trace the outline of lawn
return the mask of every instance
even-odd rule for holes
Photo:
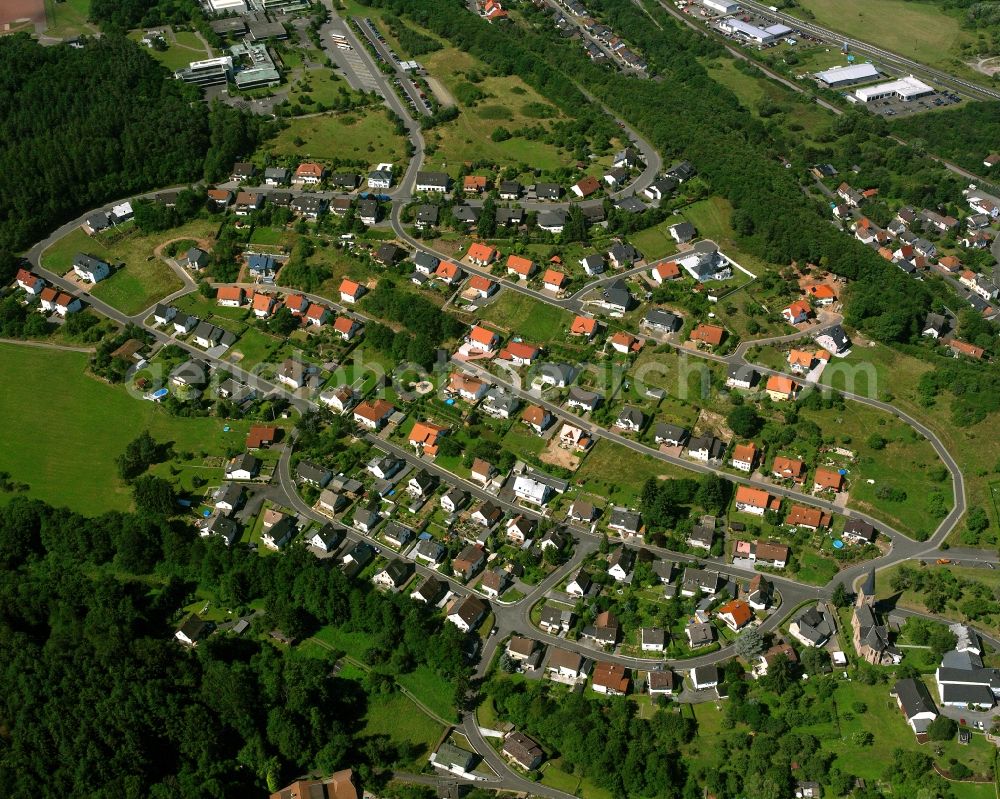
[[[19,418],[29,406],[42,422],[36,425],[9,425],[0,454],[0,471],[9,471],[15,480],[30,484],[29,495],[87,514],[96,514],[111,510],[126,510],[132,505],[127,487],[119,481],[114,461],[132,439],[145,429],[159,442],[173,441],[176,452],[204,450],[208,455],[224,455],[227,445],[241,445],[246,424],[229,422],[230,433],[223,432],[224,420],[205,418],[181,418],[170,416],[156,404],[131,397],[124,389],[111,386],[85,375],[87,356],[80,353],[42,350],[0,343],[0,367],[4,376],[5,391],[0,392],[0,411],[6,419]],[[167,464],[155,466],[153,472],[168,478]],[[212,469],[206,476],[218,476],[222,470]],[[0,495],[0,503],[9,500],[9,495]]]
[[[881,345],[873,346],[856,346],[847,358],[838,360],[825,370],[822,382],[833,387],[890,402],[926,425],[936,434],[962,470],[969,506],[981,506],[991,518],[991,526],[987,533],[993,537],[1000,526],[1000,516],[992,500],[990,484],[996,477],[997,456],[993,448],[981,446],[981,442],[993,440],[1000,414],[990,414],[983,421],[968,427],[954,425],[947,396],[941,398],[929,407],[920,403],[917,388],[921,376],[934,367],[926,361]],[[962,544],[963,527],[959,526],[948,540],[955,544]]]
[[[83,34],[91,35],[98,31],[96,26],[90,24],[87,20],[89,15],[91,0],[67,0],[60,2],[53,0],[45,0],[45,8],[47,24],[46,34],[54,38],[71,38]]]
[[[677,250],[676,243],[667,229],[681,220],[677,217],[673,217],[655,226],[629,235],[629,241],[638,251],[642,253],[646,261],[654,261],[675,253]]]
[[[193,32],[182,31],[177,33],[173,36],[166,35],[167,49],[162,51],[140,45],[149,55],[173,72],[188,66],[192,62],[210,57],[204,45]],[[140,30],[129,33],[128,37],[138,43],[143,38],[145,31]]]
[[[384,735],[408,754],[404,763],[417,771],[426,761],[426,757],[438,742],[444,731],[443,726],[419,710],[410,699],[401,693],[368,695],[368,707],[361,733],[362,737]]]
[[[291,83],[288,100],[292,103],[297,103],[301,106],[303,113],[320,110],[312,105],[317,104],[330,108],[341,96],[358,97],[357,93],[352,91],[344,79],[331,69],[326,67],[320,67],[297,73],[299,77]]]
[[[93,287],[92,295],[128,314],[134,314],[150,306],[166,295],[181,288],[183,284],[175,272],[154,253],[155,247],[174,239],[192,239],[205,243],[210,247],[218,224],[216,220],[196,219],[173,230],[145,235],[134,228],[122,233],[111,231],[110,235],[89,236],[80,228],[75,229],[46,249],[42,256],[42,266],[60,274],[68,272],[77,253],[83,252],[107,261],[113,265],[124,264],[108,278]]]
[[[899,606],[927,612],[925,601],[926,587],[920,591],[908,587],[902,593],[892,590],[892,579],[902,564],[923,572],[945,572],[960,580],[979,583],[986,586],[995,596],[1000,587],[1000,571],[992,569],[959,567],[951,564],[941,565],[930,563],[925,566],[920,566],[918,561],[906,561],[905,563],[888,568],[878,574],[878,596],[880,600],[893,599]],[[956,621],[968,621],[968,617],[958,608],[966,598],[973,596],[971,589],[964,589],[958,601],[949,600],[943,610],[935,615]],[[977,619],[976,623],[994,631],[1000,629],[1000,619],[995,615]]]
[[[408,690],[418,699],[432,711],[444,719],[451,719],[455,717],[455,709],[453,699],[453,692],[451,686],[427,666],[421,665],[411,672],[399,675],[396,682]]]
[[[548,171],[575,164],[576,160],[572,153],[538,140],[530,140],[517,136],[501,142],[492,141],[491,135],[497,127],[502,126],[513,132],[527,126],[545,125],[549,121],[562,118],[562,114],[516,76],[490,76],[486,67],[472,56],[452,47],[446,47],[419,59],[430,76],[441,81],[453,97],[472,86],[482,97],[473,105],[458,103],[460,111],[458,118],[425,133],[428,148],[424,162],[424,169],[444,169],[454,176],[465,161],[491,161],[501,165],[524,165],[530,168]],[[524,113],[542,106],[549,109],[544,118]],[[470,76],[480,79],[474,83],[469,80]]]
[[[332,113],[291,120],[286,128],[264,144],[262,149],[273,156],[317,159],[323,161],[351,161],[366,164],[385,162],[402,164],[407,153],[405,139],[395,133],[382,109],[356,112]]]
[[[612,503],[635,507],[645,482],[650,476],[659,479],[697,479],[697,473],[644,454],[637,453],[614,441],[603,439],[597,442],[586,456],[576,475],[576,480],[586,491],[607,497]]]
[[[959,12],[946,11],[940,3],[910,2],[903,0],[801,0],[790,12],[801,16],[804,10],[818,24],[879,46],[930,65],[954,71],[960,46],[972,39],[971,35],[961,30]]]
[[[520,336],[526,340],[543,346],[562,336],[572,323],[572,317],[569,313],[549,304],[541,302],[521,293],[504,289],[496,300],[482,309],[480,315],[482,319],[507,332]]]

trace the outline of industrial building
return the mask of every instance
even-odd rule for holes
[[[736,12],[739,8],[738,3],[727,0],[700,0],[700,4],[708,10],[723,15],[727,15]]]
[[[872,63],[861,63],[834,67],[824,71],[815,73],[814,78],[827,88],[837,88],[858,83],[868,82],[877,79],[880,75],[878,70]]]
[[[191,62],[189,66],[176,72],[175,77],[189,83],[201,86],[209,86],[227,83],[233,70],[233,60],[231,55],[215,58]]]
[[[782,24],[776,24],[765,28],[761,28],[738,19],[726,19],[719,22],[718,26],[721,31],[763,45],[768,45],[793,32],[791,28]]]
[[[234,12],[242,14],[247,12],[247,6],[245,0],[207,0],[210,10],[215,13]]]
[[[893,81],[859,89],[855,92],[855,97],[860,101],[866,103],[876,100],[892,97],[905,101],[910,101],[934,93],[934,88],[917,79],[912,74],[903,78]]]
[[[240,63],[241,67],[235,74],[235,82],[240,90],[280,84],[280,75],[265,45],[244,43],[233,46],[230,50],[232,57]]]

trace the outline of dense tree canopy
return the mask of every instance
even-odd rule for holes
[[[103,203],[141,191],[228,174],[233,160],[251,150],[265,121],[218,104],[210,110],[197,100],[198,93],[175,79],[136,44],[120,36],[108,35],[87,42],[81,50],[65,46],[42,47],[25,35],[0,37],[0,251],[23,249],[70,218]]]

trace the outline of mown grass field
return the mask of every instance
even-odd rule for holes
[[[457,119],[437,127],[425,136],[430,150],[424,160],[424,169],[441,169],[456,175],[463,162],[484,160],[493,161],[501,165],[525,165],[534,169],[550,170],[576,163],[572,153],[564,152],[552,145],[518,136],[501,142],[492,141],[491,136],[496,127],[502,126],[513,132],[522,127],[543,125],[563,115],[516,76],[490,76],[486,67],[471,55],[451,47],[446,47],[420,59],[429,75],[441,81],[453,97],[462,91],[459,87],[470,85],[469,76],[482,78],[471,85],[485,96],[472,106],[458,102],[460,113]],[[540,103],[551,110],[542,118],[534,114]]]
[[[650,456],[635,452],[613,441],[603,439],[594,444],[576,474],[575,480],[582,485],[585,491],[607,497],[610,503],[619,505],[636,506],[645,481],[651,477],[658,479],[672,479],[676,478],[697,479],[698,474]]]
[[[572,322],[572,315],[554,306],[540,302],[528,296],[509,289],[503,289],[497,299],[481,310],[480,315],[483,320],[527,341],[544,346],[557,338],[561,338]]]
[[[991,569],[959,567],[952,564],[940,565],[928,562],[927,566],[920,566],[918,561],[909,561],[892,567],[878,573],[878,596],[881,601],[892,597],[901,607],[927,612],[927,608],[924,602],[924,593],[909,588],[900,594],[892,589],[891,581],[902,565],[926,572],[947,572],[959,579],[985,584],[995,593],[1000,587],[1000,572]],[[949,601],[944,610],[936,615],[957,621],[969,621],[958,608],[962,600],[956,602]],[[996,630],[1000,628],[996,622],[996,617],[992,617],[993,624],[988,623],[991,619],[985,618],[976,622],[986,628]]]
[[[289,126],[262,146],[262,150],[280,157],[286,156],[322,160],[340,159],[375,164],[381,162],[402,163],[406,154],[405,138],[396,135],[381,108],[357,112],[331,113],[290,120]]]
[[[816,23],[930,65],[948,69],[954,67],[958,48],[973,37],[961,29],[959,13],[943,9],[940,4],[902,0],[800,0],[797,6],[811,13]],[[793,7],[789,12],[801,16],[802,12]]]
[[[0,370],[4,376],[4,389],[0,394],[0,411],[9,423],[0,452],[0,471],[10,472],[15,480],[29,484],[31,496],[87,514],[128,509],[132,504],[128,489],[118,478],[114,460],[132,439],[145,429],[159,442],[173,442],[176,452],[190,451],[218,455],[225,453],[227,444],[242,445],[246,423],[229,423],[230,433],[222,432],[226,422],[215,418],[173,418],[156,404],[131,397],[123,388],[111,386],[86,375],[86,354],[0,344]],[[205,469],[206,478],[221,477],[221,469]],[[154,468],[154,473],[169,478],[166,464]],[[11,494],[0,494],[0,504],[10,500]]]
[[[991,518],[991,528],[986,532],[995,535],[1000,526],[1000,517],[993,502],[990,484],[1000,476],[995,470],[998,460],[996,451],[981,442],[993,440],[1000,418],[1000,414],[990,414],[983,421],[968,427],[957,427],[952,420],[948,396],[939,397],[929,408],[920,402],[917,388],[921,376],[933,368],[928,362],[881,345],[871,346],[856,345],[847,359],[839,359],[824,372],[822,382],[838,390],[845,390],[889,402],[929,427],[938,437],[963,471],[968,506],[981,506]],[[949,538],[950,543],[961,544],[962,525]]]
[[[65,0],[65,2],[56,2],[56,0],[45,0],[45,9],[47,22],[46,35],[56,38],[71,38],[81,34],[92,34],[97,31],[96,27],[87,21],[91,4],[90,0]]]
[[[157,246],[174,239],[212,240],[218,224],[216,220],[196,219],[173,230],[154,234],[143,234],[134,228],[116,241],[113,230],[110,235],[89,236],[81,229],[75,229],[47,249],[42,256],[42,266],[60,274],[70,271],[75,255],[80,252],[89,254],[111,263],[113,267],[124,264],[109,277],[91,288],[93,296],[128,314],[134,314],[150,306],[163,297],[184,286],[174,271],[153,252]]]

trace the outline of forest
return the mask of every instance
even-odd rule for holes
[[[261,795],[309,769],[360,768],[366,779],[408,756],[384,737],[358,735],[371,691],[393,690],[393,676],[425,663],[463,697],[469,681],[458,630],[407,598],[381,594],[364,583],[354,583],[301,547],[271,558],[197,537],[189,524],[146,511],[89,518],[16,496],[0,519],[0,639],[0,795],[14,799],[44,796],[104,796],[169,798],[238,797]],[[276,628],[299,641],[326,623],[369,634],[374,642],[364,658],[373,666],[372,679],[364,683],[332,676],[329,662],[275,646],[266,633]],[[220,632],[188,651],[172,639],[183,607],[196,591],[244,614],[261,609],[244,638]]]
[[[66,46],[42,47],[25,35],[0,37],[0,251],[17,251],[27,247],[72,217],[109,201],[154,188],[223,177],[240,155],[250,152],[269,122],[216,103],[211,109],[197,101],[199,94],[175,79],[136,44],[115,34],[88,41],[81,50]]]
[[[1000,101],[987,102],[969,102],[955,108],[929,114],[913,115],[901,118],[893,123],[892,128],[899,135],[911,140],[918,140],[925,146],[974,174],[979,174],[998,179],[997,170],[985,168],[984,159],[1000,147]]]

